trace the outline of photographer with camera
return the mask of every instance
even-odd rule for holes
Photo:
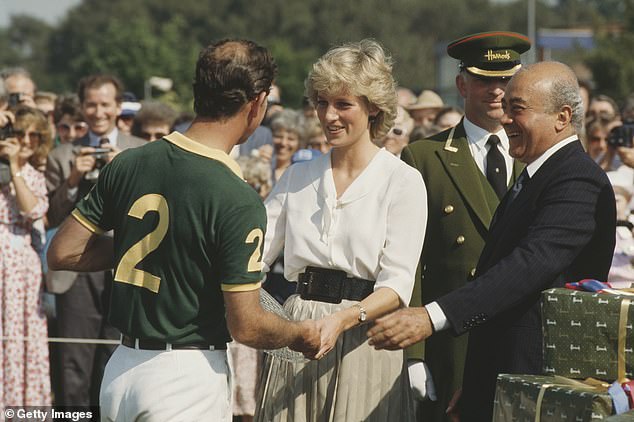
[[[121,82],[112,75],[92,75],[82,79],[79,84],[78,95],[83,116],[88,126],[88,132],[83,137],[56,147],[49,156],[46,173],[46,178],[50,202],[48,216],[50,227],[57,227],[73,210],[77,201],[86,195],[96,182],[100,169],[122,150],[142,145],[147,141],[120,132],[116,126],[116,120],[121,111],[123,88]],[[111,272],[80,273],[59,271],[48,271],[47,276],[48,291],[56,294],[57,326],[59,337],[96,339],[96,338],[119,339],[119,333],[106,322],[106,312],[109,300],[109,281],[112,276]],[[59,347],[60,383],[63,387],[56,397],[56,405],[74,405],[81,406],[96,405],[104,366],[115,347],[108,345],[61,343]]]
[[[31,406],[49,406],[51,399],[47,335],[47,321],[41,306],[42,276],[40,258],[33,248],[31,239],[33,223],[44,216],[48,207],[44,175],[33,167],[30,163],[46,156],[51,140],[48,122],[44,114],[35,109],[20,107],[9,113],[2,114],[4,123],[0,132],[0,159],[5,164],[4,171],[0,176],[0,298],[0,311],[2,315],[2,335],[14,339],[4,340],[0,349],[0,379],[4,380],[0,389],[0,407],[13,404],[21,404]],[[29,341],[25,342],[22,337],[28,337]]]
[[[5,68],[0,71],[0,79],[1,79],[7,94],[9,108],[16,107],[21,105],[36,108],[36,104],[34,100],[36,88],[35,82],[32,79],[30,74],[26,69],[19,67],[14,67],[10,68]]]
[[[634,168],[634,94],[630,94],[625,101],[622,112],[622,116],[623,124],[616,127],[611,131],[608,141],[608,144],[614,148],[623,164],[630,168]],[[634,176],[632,182],[634,185]]]

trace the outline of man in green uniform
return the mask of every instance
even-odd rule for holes
[[[418,277],[411,305],[418,306],[432,302],[441,296],[462,286],[475,275],[475,270],[493,214],[502,196],[520,174],[521,167],[514,163],[508,152],[509,142],[500,122],[503,114],[501,102],[507,81],[521,67],[520,54],[531,48],[528,39],[520,34],[497,31],[470,35],[452,42],[447,47],[448,54],[460,61],[460,71],[456,78],[456,85],[464,101],[465,116],[459,124],[426,140],[412,143],[402,151],[402,159],[420,171],[425,181],[428,192],[428,221],[425,241],[419,267]],[[419,398],[425,390],[430,399],[423,402],[421,412],[423,421],[438,421],[447,420],[446,410],[461,387],[468,336],[454,338],[446,330],[408,349],[411,382]]]
[[[184,135],[176,132],[145,146],[123,152],[104,168],[94,189],[80,202],[54,238],[48,253],[49,268],[79,271],[92,271],[115,268],[109,321],[123,333],[122,341],[107,365],[100,393],[102,419],[128,421],[141,417],[148,420],[231,420],[229,376],[225,344],[232,338],[251,347],[271,349],[287,346],[313,357],[319,349],[319,334],[315,321],[290,322],[263,310],[259,302],[262,248],[266,222],[265,210],[257,193],[243,181],[238,164],[227,155],[234,145],[244,142],[260,123],[265,114],[267,94],[276,72],[276,66],[267,50],[250,41],[225,40],[203,49],[197,62],[194,90],[196,118]],[[112,228],[114,239],[96,236]]]

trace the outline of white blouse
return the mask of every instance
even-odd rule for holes
[[[426,188],[420,173],[382,148],[338,200],[333,177],[330,152],[311,161],[294,164],[287,169],[265,202],[268,220],[263,259],[266,272],[284,247],[284,272],[287,280],[295,282],[308,265],[343,270],[350,276],[377,281],[374,288],[388,287],[394,290],[404,304],[408,304],[412,293],[414,278],[424,239],[427,216]]]

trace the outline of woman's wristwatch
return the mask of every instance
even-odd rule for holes
[[[354,307],[357,307],[359,310],[358,322],[362,323],[366,322],[367,318],[367,314],[365,308],[363,307],[359,304],[355,304]]]

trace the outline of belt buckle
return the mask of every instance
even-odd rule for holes
[[[308,280],[306,287],[306,292],[308,296],[320,301],[335,304],[341,303],[343,296],[343,277],[339,276],[339,274],[324,274],[323,272],[318,280]]]

